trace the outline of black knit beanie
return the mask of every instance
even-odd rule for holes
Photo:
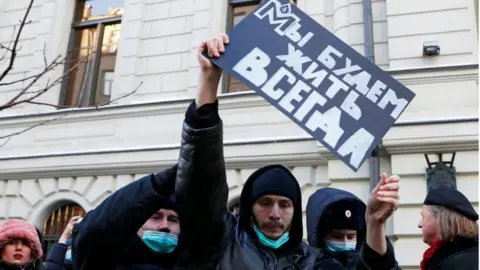
[[[296,179],[292,178],[291,175],[284,170],[280,168],[274,168],[266,171],[260,175],[255,180],[252,185],[251,199],[252,205],[259,198],[264,195],[277,195],[286,197],[292,200],[294,204],[298,201],[297,195],[298,191],[297,188]]]
[[[176,197],[174,192],[168,199],[167,201],[167,205],[166,205],[165,209],[169,209],[175,211],[176,211]]]

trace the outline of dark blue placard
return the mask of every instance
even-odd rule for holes
[[[219,58],[211,61],[253,89],[298,125],[309,133],[352,169],[356,172],[415,96],[415,94],[320,25],[294,5],[282,0],[269,0],[241,21],[229,34],[230,43],[226,47],[225,53]]]

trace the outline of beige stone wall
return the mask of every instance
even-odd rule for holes
[[[95,207],[116,190],[145,175],[144,173],[126,174],[114,168],[98,170],[95,175],[88,175],[88,170],[79,171],[79,176],[59,176],[69,174],[60,170],[56,173],[52,171],[44,173],[52,177],[24,179],[13,179],[0,181],[0,215],[3,220],[10,218],[24,218],[41,227],[45,219],[56,208],[67,202],[74,202],[79,204],[87,211]],[[382,170],[401,175],[401,204],[398,210],[388,224],[388,234],[393,237],[398,262],[405,269],[417,269],[423,252],[426,247],[421,240],[421,232],[417,227],[420,216],[420,209],[426,194],[426,188],[424,158],[422,154],[396,154],[381,159]],[[305,165],[312,162],[305,158],[289,157],[282,148],[290,148],[287,142],[270,150],[283,158],[282,163],[287,165],[298,179],[302,190],[304,212],[308,196],[313,193],[316,189],[329,186],[347,190],[359,196],[362,200],[366,201],[369,194],[368,172],[365,168],[358,173],[345,173],[347,167],[337,160],[320,162],[316,165]],[[478,212],[478,151],[462,151],[457,154],[457,187],[471,200]],[[229,201],[233,202],[239,198],[242,187],[249,175],[258,167],[254,164],[262,164],[273,163],[272,159],[250,157],[250,162],[244,161],[238,161],[233,158],[229,158],[227,174],[229,187]],[[122,170],[145,171],[147,166],[143,168],[125,168]],[[312,146],[312,142],[307,141],[302,143],[296,142],[297,148],[301,144]],[[119,174],[104,174],[108,171],[118,171]],[[235,147],[226,146],[226,154]],[[268,145],[263,144],[263,149],[269,149]],[[155,166],[149,165],[150,171]],[[250,152],[252,147],[247,147]],[[306,237],[306,227],[304,232]]]
[[[208,0],[126,0],[112,92],[113,98],[129,93],[143,80],[143,85],[137,94],[101,110],[87,108],[68,110],[68,116],[43,125],[15,137],[0,149],[0,218],[23,217],[40,226],[50,211],[69,201],[76,202],[87,210],[92,209],[112,192],[143,175],[163,169],[177,161],[181,127],[185,111],[198,85],[198,66],[194,50],[201,40],[226,29],[228,1]],[[383,154],[381,160],[382,170],[402,176],[401,206],[388,225],[388,232],[394,240],[398,260],[404,269],[417,269],[424,248],[418,227],[419,210],[426,193],[424,153],[456,151],[457,185],[478,209],[478,35],[473,1],[429,0],[418,1],[402,0],[372,0],[376,63],[416,93],[416,97],[382,142]],[[308,196],[318,188],[328,186],[347,189],[366,201],[370,192],[368,161],[355,174],[286,117],[253,92],[220,95],[220,113],[224,122],[224,140],[231,200],[239,196],[243,182],[254,169],[267,164],[280,163],[291,168],[301,183],[305,205]],[[66,52],[74,4],[73,0],[36,0],[31,16],[32,24],[25,29],[16,65],[8,80],[20,79],[42,68],[43,62],[42,50],[45,42],[49,59]],[[359,52],[363,53],[363,25],[362,4],[360,0],[297,0],[300,8]],[[63,115],[50,108],[28,105],[0,112],[0,137]],[[27,0],[10,1],[0,0],[0,43],[10,40],[13,26],[23,13]],[[423,41],[438,41],[441,47],[440,57],[422,58]],[[56,87],[40,100],[57,104],[61,87]],[[16,88],[0,86],[0,103],[12,97]],[[51,73],[52,78],[61,74],[61,69]],[[0,71],[7,64],[0,61]]]
[[[398,238],[394,245],[397,252],[397,258],[400,264],[408,269],[411,268],[418,269],[418,263],[421,261],[423,252],[427,246],[421,242],[421,230],[416,226],[420,220],[420,210],[426,194],[425,168],[424,164],[425,160],[424,156],[420,154],[398,154],[391,156],[392,164],[392,173],[402,175],[400,197],[401,195],[401,204],[393,219],[393,229],[394,235]],[[464,151],[457,153],[455,160],[457,176],[457,187],[473,204],[478,212],[478,151]]]

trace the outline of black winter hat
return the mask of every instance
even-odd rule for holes
[[[479,216],[467,198],[459,191],[453,188],[447,187],[441,187],[431,190],[428,194],[424,202],[424,205],[429,205],[442,206],[453,211],[463,215],[472,220],[476,222],[479,218]]]
[[[253,182],[251,196],[251,203],[253,204],[256,200],[262,196],[267,194],[283,196],[291,199],[294,204],[298,201],[297,194],[297,186],[296,179],[292,178],[289,174],[285,173],[285,170],[280,168],[274,168],[264,172],[258,176],[256,180]]]
[[[244,229],[253,231],[251,225],[253,214],[252,212],[253,198],[257,197],[262,194],[272,194],[272,192],[284,193],[286,189],[273,189],[255,190],[256,183],[262,178],[268,178],[267,175],[274,176],[274,175],[281,176],[277,180],[279,181],[273,181],[274,186],[279,186],[288,185],[288,193],[286,197],[291,198],[294,205],[294,212],[290,230],[290,235],[289,240],[286,245],[282,246],[292,248],[302,244],[303,236],[301,189],[296,179],[289,169],[281,165],[268,165],[257,170],[249,176],[243,187],[240,199],[240,206],[238,223],[241,228]],[[279,172],[270,174],[269,171],[274,171]],[[261,182],[270,180],[266,179]],[[258,185],[259,187],[263,185]]]
[[[166,205],[165,209],[169,209],[175,211],[176,211],[176,206],[175,208],[176,201],[176,197],[174,192],[168,199],[167,201],[167,205]]]
[[[348,200],[342,200],[335,203],[328,207],[324,214],[323,214],[319,224],[324,232],[334,229],[346,229],[350,230],[361,231],[365,229],[365,212],[364,208],[358,201]]]

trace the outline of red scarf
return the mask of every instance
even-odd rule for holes
[[[423,259],[421,262],[420,267],[421,265],[421,270],[427,270],[427,264],[428,262],[433,256],[437,250],[437,249],[443,245],[443,242],[440,241],[440,239],[436,239],[430,247],[426,250],[425,251],[423,255]]]

